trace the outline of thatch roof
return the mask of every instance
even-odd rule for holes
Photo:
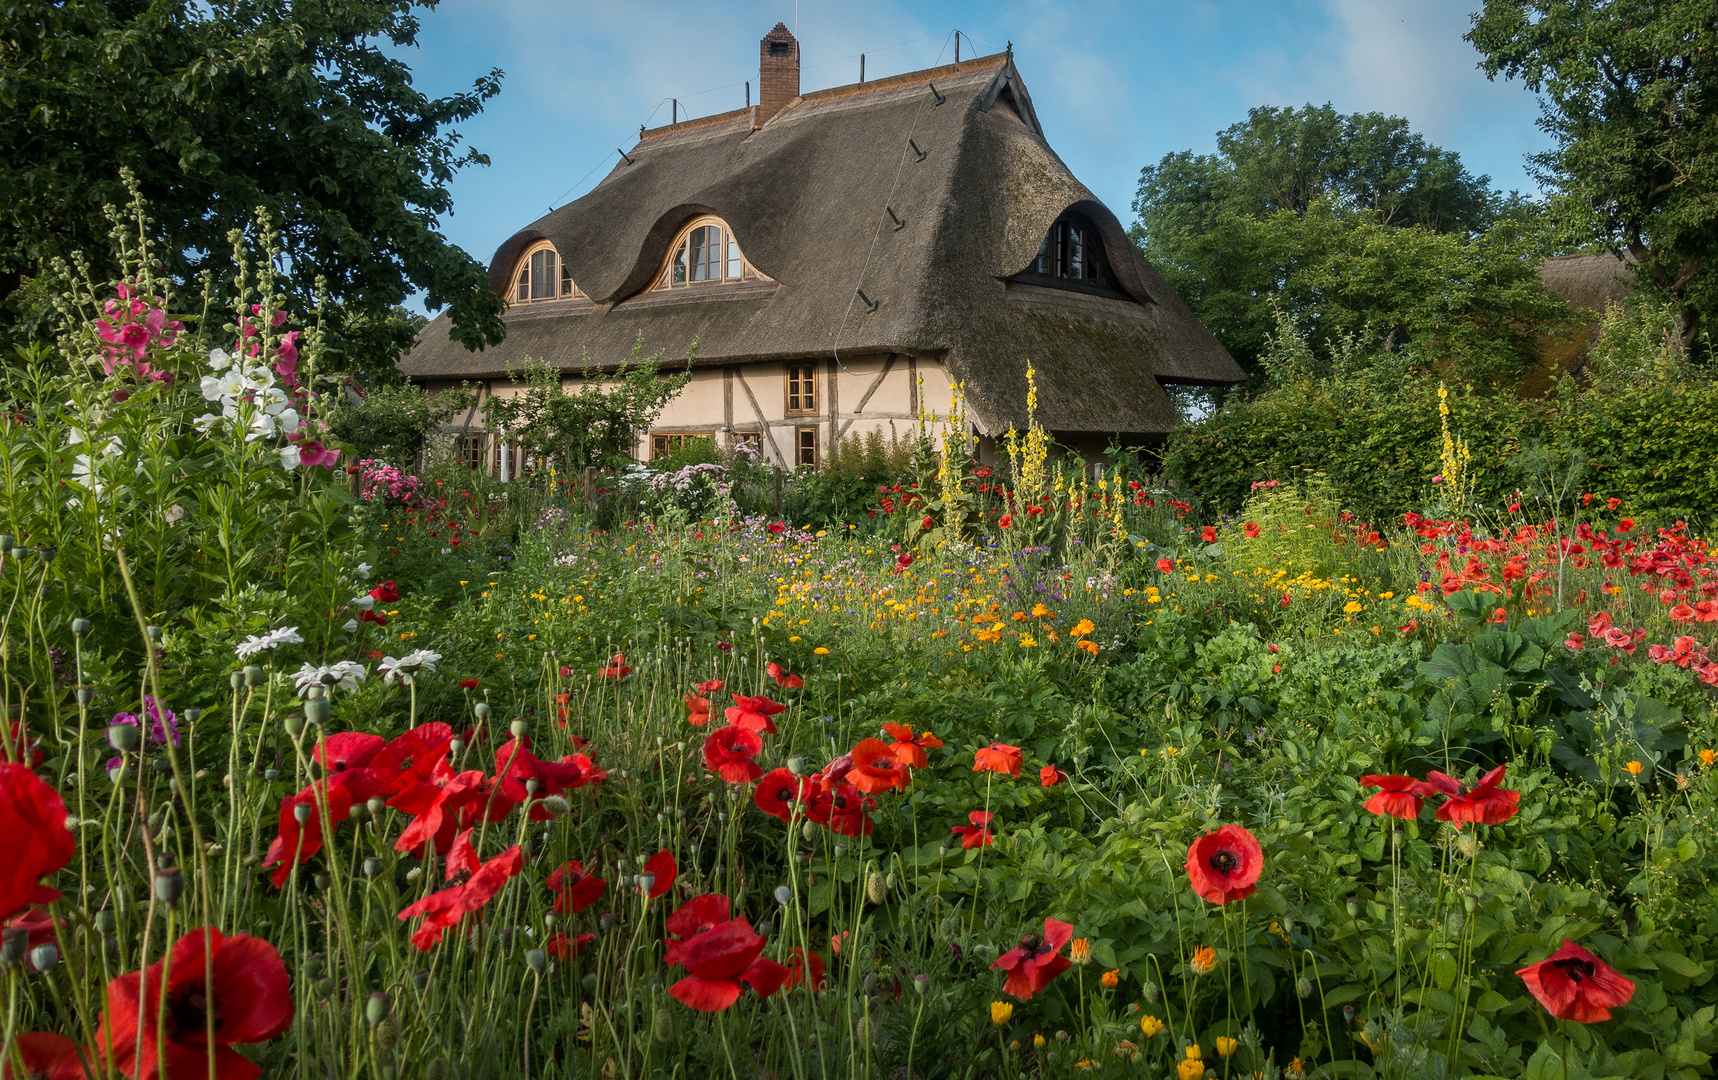
[[[518,255],[541,238],[553,242],[587,300],[516,306],[505,315],[509,336],[501,346],[474,353],[449,339],[445,314],[427,327],[401,370],[419,380],[495,377],[535,356],[569,371],[624,361],[641,333],[645,348],[678,359],[696,337],[700,364],[883,353],[945,357],[952,375],[965,382],[973,417],[990,433],[1024,424],[1025,368],[1036,367],[1041,422],[1055,431],[1159,435],[1174,426],[1173,411],[1158,381],[1238,383],[1243,372],[1138,253],[1115,216],[1078,182],[1045,142],[1012,57],[1006,53],[895,77],[803,94],[754,131],[751,109],[648,130],[607,177],[585,196],[530,224],[500,246],[490,263],[491,287],[504,292]],[[1053,221],[1072,208],[1097,225],[1124,300],[1008,282],[1028,267]],[[704,212],[727,220],[751,263],[771,281],[646,293],[680,227]],[[871,313],[854,298],[858,287],[879,304]],[[894,230],[885,206],[907,223]],[[909,137],[926,155],[919,161],[907,146]]]
[[[1575,309],[1588,309],[1602,315],[1609,303],[1622,303],[1632,291],[1633,269],[1629,262],[1617,255],[1605,254],[1577,254],[1549,257],[1541,264],[1539,274],[1548,291],[1565,299]]]

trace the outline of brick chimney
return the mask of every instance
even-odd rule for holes
[[[755,126],[761,127],[790,101],[799,96],[800,57],[798,41],[783,23],[779,22],[760,42],[760,91]]]

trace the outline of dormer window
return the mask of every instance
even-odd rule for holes
[[[664,289],[747,280],[756,280],[763,277],[745,259],[732,232],[724,222],[714,217],[697,218],[675,241],[665,267],[654,288]]]
[[[517,304],[569,299],[580,295],[569,270],[559,258],[555,248],[548,241],[541,241],[522,256],[517,268],[511,300]]]
[[[1037,257],[1019,278],[1033,283],[1108,293],[1121,293],[1112,276],[1096,226],[1082,216],[1069,214],[1056,221],[1047,233]]]

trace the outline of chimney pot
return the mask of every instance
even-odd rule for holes
[[[779,23],[760,41],[760,82],[755,127],[761,127],[789,102],[799,96],[800,54],[798,41],[783,23]]]

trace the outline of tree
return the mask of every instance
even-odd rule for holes
[[[432,309],[452,305],[455,338],[476,349],[502,340],[501,300],[488,289],[485,267],[440,234],[436,219],[451,208],[447,184],[458,167],[487,161],[447,126],[474,116],[499,89],[498,69],[449,98],[427,98],[412,86],[410,69],[392,54],[416,43],[418,7],[433,7],[433,0],[314,0],[291,4],[252,0],[0,0],[0,297],[11,297],[25,280],[80,252],[103,274],[121,271],[109,261],[107,206],[129,202],[120,171],[136,175],[172,277],[187,284],[207,270],[220,282],[232,277],[230,230],[248,228],[263,206],[281,232],[281,279],[293,311],[310,311],[319,280],[330,297],[329,344],[343,366],[387,374],[414,331],[397,306],[419,289]],[[0,310],[0,329],[18,330],[19,302]]]
[[[1483,54],[1486,74],[1520,79],[1541,98],[1541,127],[1556,139],[1557,147],[1533,158],[1539,180],[1553,187],[1552,220],[1569,240],[1624,250],[1635,260],[1639,279],[1679,307],[1678,333],[1685,348],[1696,344],[1704,314],[1718,305],[1718,274],[1711,261],[1718,239],[1718,5],[1710,0],[1488,0],[1466,38]]]
[[[1351,292],[1370,292],[1376,302],[1394,279],[1368,282],[1355,278],[1348,290],[1333,276],[1344,263],[1362,273],[1393,262],[1385,248],[1413,248],[1421,261],[1433,250],[1453,259],[1452,274],[1466,281],[1476,268],[1461,246],[1500,220],[1511,221],[1512,253],[1521,255],[1519,224],[1532,215],[1520,199],[1500,197],[1489,189],[1489,177],[1468,174],[1456,153],[1427,144],[1403,119],[1377,113],[1341,115],[1329,105],[1251,110],[1247,120],[1218,133],[1218,154],[1173,153],[1141,171],[1133,238],[1190,307],[1245,366],[1256,362],[1275,323],[1274,303],[1298,307]],[[1330,330],[1369,331],[1400,344],[1419,317],[1371,302],[1361,311],[1298,311],[1318,337]],[[1520,275],[1494,258],[1487,264],[1512,282]],[[1447,297],[1439,290],[1427,299],[1439,304]]]

